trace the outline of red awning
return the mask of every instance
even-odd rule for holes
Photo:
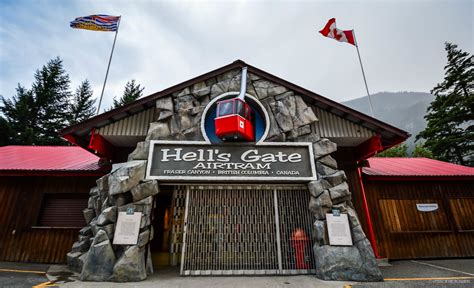
[[[426,158],[372,158],[368,159],[369,167],[363,167],[363,173],[374,180],[381,178],[387,179],[388,177],[398,178],[461,178],[474,179],[474,168],[464,166]]]
[[[5,146],[0,148],[0,175],[53,175],[63,174],[98,175],[102,175],[106,173],[107,167],[103,167],[99,166],[99,157],[77,146]]]

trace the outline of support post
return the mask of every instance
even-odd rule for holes
[[[281,246],[280,225],[279,215],[278,204],[278,199],[277,190],[275,187],[273,190],[274,205],[275,221],[277,246],[278,266],[278,274],[282,273],[283,268],[282,265],[282,251]]]
[[[379,259],[381,258],[378,252],[378,251],[373,225],[370,215],[367,199],[364,186],[362,179],[362,171],[361,173],[362,168],[358,165],[357,169],[358,173],[359,182],[361,190],[362,201],[365,217],[367,222],[368,234],[368,238],[372,245],[373,250],[376,258]]]
[[[101,104],[103,97],[104,92],[108,76],[110,66],[113,54],[119,28],[120,23],[121,19],[121,15],[120,17],[117,24],[117,29],[115,34],[111,52],[108,64],[104,81],[101,94],[99,101],[98,108],[97,106],[97,111],[96,115],[98,115],[100,111]]]
[[[189,207],[190,187],[186,185],[186,191],[185,210],[184,220],[183,227],[183,239],[182,250],[180,268],[180,275],[184,275],[184,264],[185,258],[186,242],[186,238],[187,234],[186,233],[187,229],[188,213]]]

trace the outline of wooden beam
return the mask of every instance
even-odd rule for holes
[[[94,150],[96,154],[97,154],[102,157],[105,157],[111,160],[113,159],[114,151],[114,146],[110,143],[101,135],[96,133],[94,128],[93,130],[88,147],[88,148]]]
[[[383,146],[381,142],[381,136],[377,134],[368,140],[362,143],[355,148],[355,152],[357,159],[362,160],[366,159],[374,155],[375,155],[376,152],[383,151]]]

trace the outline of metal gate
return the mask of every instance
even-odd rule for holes
[[[308,209],[309,193],[304,186],[235,185],[234,185],[193,185],[186,188],[186,202],[184,232],[181,265],[181,275],[257,275],[280,274],[306,274],[315,273],[315,267],[312,249],[313,244],[311,236],[312,217]]]

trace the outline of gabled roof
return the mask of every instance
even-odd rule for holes
[[[372,158],[368,159],[369,167],[363,167],[363,174],[368,176],[375,181],[378,178],[385,180],[390,177],[399,179],[400,178],[415,178],[430,179],[434,180],[440,178],[469,178],[474,180],[474,168],[427,158],[381,158]]]
[[[107,172],[105,168],[98,165],[99,158],[86,150],[76,146],[5,146],[0,148],[0,175],[49,175],[53,176],[64,175],[80,175],[89,176],[102,175]]]
[[[158,92],[152,94],[127,105],[114,109],[72,126],[63,129],[60,133],[63,137],[70,136],[76,139],[87,136],[93,128],[98,128],[143,111],[145,109],[155,106],[155,102],[158,98],[166,96],[192,85],[238,68],[247,67],[248,72],[266,79],[296,92],[310,100],[311,104],[319,107],[327,111],[354,123],[365,127],[381,135],[382,144],[387,147],[395,145],[403,141],[408,138],[410,134],[400,129],[364,114],[320,95],[316,93],[296,85],[239,60],[232,63],[199,76]]]

